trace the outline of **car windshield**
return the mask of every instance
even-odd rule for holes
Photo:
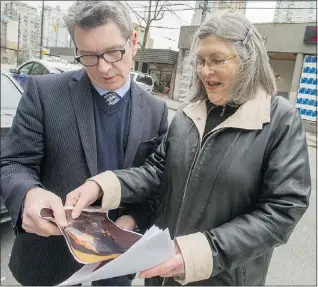
[[[145,84],[149,86],[152,86],[152,78],[148,76],[144,75],[138,75],[137,79],[135,80],[138,82],[144,83]]]
[[[81,66],[72,65],[68,65],[62,66],[63,65],[56,67],[52,67],[56,70],[61,73],[65,72],[78,70],[82,68]]]
[[[19,90],[15,85],[6,75],[2,74],[1,75],[1,109],[16,109],[21,98],[21,93]]]

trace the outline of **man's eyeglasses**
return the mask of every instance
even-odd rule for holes
[[[235,57],[236,57],[236,55],[232,55],[225,59],[211,59],[208,61],[203,60],[199,59],[196,60],[196,64],[197,70],[201,71],[204,67],[206,65],[211,69],[212,67],[216,68],[221,66],[227,61]]]
[[[83,55],[77,56],[75,57],[76,61],[87,67],[90,67],[98,65],[100,57],[108,63],[114,63],[119,61],[122,60],[124,54],[125,54],[127,46],[129,42],[130,38],[128,38],[126,43],[122,49],[112,50],[99,54],[93,54]],[[78,50],[76,47],[76,54]]]

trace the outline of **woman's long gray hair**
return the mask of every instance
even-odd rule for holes
[[[188,61],[193,67],[193,72],[191,86],[187,96],[188,100],[195,101],[200,99],[204,99],[207,97],[205,89],[197,74],[195,61],[197,56],[197,50],[200,39],[210,36],[215,36],[223,41],[232,43],[240,65],[240,70],[233,86],[228,95],[229,102],[236,105],[240,105],[255,97],[258,87],[262,86],[268,94],[273,95],[277,92],[275,77],[269,62],[269,58],[262,37],[255,27],[247,20],[245,16],[237,12],[220,12],[217,14],[213,15],[205,20],[195,33],[190,50]]]

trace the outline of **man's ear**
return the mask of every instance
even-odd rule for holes
[[[137,52],[138,48],[138,36],[136,31],[135,30],[132,34],[131,40],[132,46],[132,50],[133,56],[135,56]]]

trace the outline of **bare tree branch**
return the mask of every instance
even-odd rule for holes
[[[144,55],[145,50],[146,46],[151,25],[153,21],[157,21],[162,20],[166,11],[171,11],[169,10],[165,9],[174,6],[168,0],[164,1],[155,0],[153,4],[152,6],[152,4],[153,0],[148,0],[148,12],[147,17],[142,17],[125,1],[130,9],[144,21],[145,23],[143,38],[140,49],[140,56],[138,66],[138,70],[142,72],[142,70]]]
[[[156,3],[154,14],[154,19],[158,8],[159,0],[157,0]]]
[[[141,23],[139,19],[143,20],[146,24],[147,22],[147,20],[136,12],[132,7],[131,9],[131,7],[128,3],[127,1],[124,1],[126,4],[137,17],[137,19],[141,27],[145,28],[145,27],[141,25]]]
[[[167,9],[163,11],[168,12],[172,14],[178,18],[179,20],[184,22],[188,24],[191,24],[187,21],[186,21],[179,16],[173,9],[167,8],[165,8]]]
[[[159,15],[159,14],[164,6],[165,6],[165,3],[169,1],[164,1],[163,5],[162,3],[161,5],[157,13],[157,15],[156,13],[154,17],[156,20],[160,20],[164,17],[162,15],[161,19],[157,19],[157,18]]]

